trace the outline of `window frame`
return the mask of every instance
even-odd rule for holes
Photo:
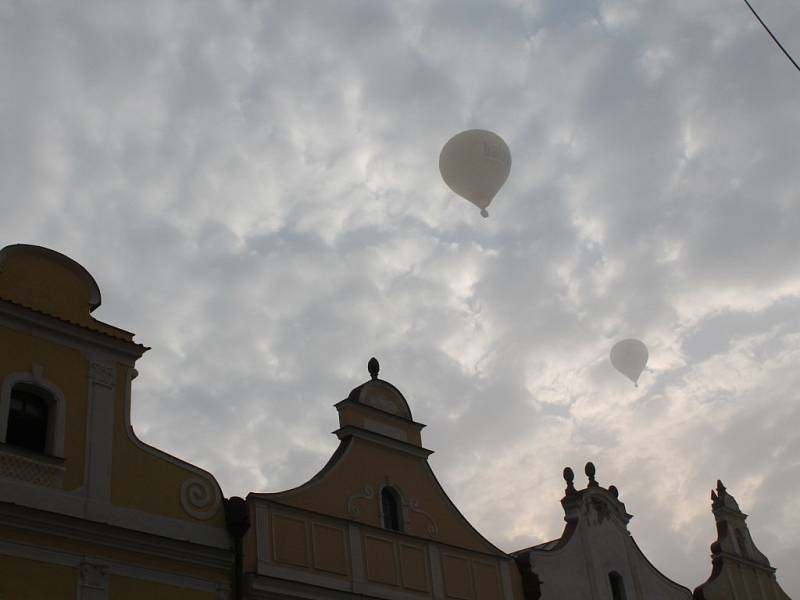
[[[43,378],[41,367],[35,365],[30,372],[23,372],[11,373],[4,378],[0,390],[0,443],[6,444],[12,392],[15,386],[22,384],[30,391],[34,392],[38,389],[45,393],[41,395],[48,405],[48,420],[44,454],[28,450],[29,452],[64,459],[65,398],[59,388]],[[21,446],[21,450],[27,450]]]
[[[618,571],[612,570],[608,572],[608,579],[612,600],[627,600],[627,593],[623,576]],[[619,591],[619,594],[614,592]]]
[[[403,506],[404,504],[402,496],[399,491],[393,485],[387,484],[381,487],[378,496],[380,511],[380,522],[381,528],[387,531],[392,531],[404,533],[405,529],[405,518]],[[397,529],[388,526],[386,521],[387,517],[384,508],[384,494],[387,494],[396,509],[397,525]]]

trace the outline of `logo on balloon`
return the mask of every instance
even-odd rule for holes
[[[443,179],[453,192],[461,196],[481,209],[482,216],[489,217],[486,209],[509,176],[511,164],[511,155],[508,146],[497,134],[484,130],[474,129],[461,132],[450,139],[443,147],[439,159],[439,168]]]

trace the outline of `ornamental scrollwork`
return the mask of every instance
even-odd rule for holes
[[[185,480],[181,487],[180,498],[182,506],[186,513],[195,518],[203,520],[213,517],[218,511],[221,502],[218,489],[212,483],[205,479],[197,478]]]
[[[410,510],[415,513],[420,514],[428,520],[427,530],[430,536],[436,538],[438,534],[438,526],[435,521],[433,517],[427,512],[423,510],[419,507],[419,500],[411,499],[408,504]]]
[[[361,510],[355,503],[362,500],[370,500],[374,498],[374,490],[370,485],[365,485],[362,490],[361,493],[350,496],[347,501],[347,510],[349,514],[356,516],[360,514]]]

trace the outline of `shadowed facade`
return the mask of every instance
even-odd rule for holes
[[[70,599],[115,600],[150,598],[193,600],[221,600],[229,597],[234,554],[225,521],[221,490],[211,474],[139,441],[130,424],[131,383],[136,375],[134,364],[148,348],[135,342],[133,334],[95,319],[90,313],[101,304],[100,290],[92,276],[77,262],[46,248],[19,244],[0,249],[0,598],[12,600]]]
[[[308,482],[290,491],[266,494],[250,494],[247,499],[253,524],[245,539],[244,561],[247,598],[299,597],[308,598],[442,598],[503,600],[522,599],[521,579],[512,559],[481,536],[465,519],[444,492],[427,462],[431,452],[421,445],[421,424],[414,421],[406,399],[393,385],[378,378],[378,362],[373,358],[368,365],[372,379],[354,389],[345,400],[337,403],[340,445],[324,468]]]
[[[712,572],[708,580],[696,588],[693,596],[695,600],[790,600],[777,582],[774,569],[765,555],[761,553],[755,545],[745,522],[747,515],[742,512],[733,496],[728,491],[719,479],[716,489],[711,491],[712,510],[716,523],[718,538],[711,544]]]
[[[291,490],[226,499],[212,474],[139,441],[130,422],[131,391],[136,362],[148,348],[134,341],[134,334],[95,319],[91,314],[101,303],[100,289],[89,272],[73,260],[48,248],[19,244],[0,249],[0,599],[130,600],[150,597],[163,600],[318,599],[371,598],[389,600],[689,600],[690,591],[665,577],[646,559],[627,530],[629,516],[615,486],[600,487],[592,463],[586,464],[587,487],[576,490],[572,469],[563,470],[567,486],[562,501],[566,524],[562,537],[509,555],[498,549],[472,527],[446,495],[430,467],[421,434],[424,425],[413,420],[409,404],[397,388],[380,378],[378,360],[369,360],[370,378],[337,404],[339,446],[323,469],[305,484]],[[711,545],[713,573],[694,593],[695,600],[787,600],[766,557],[755,547],[738,504],[719,481],[711,499],[719,538]]]

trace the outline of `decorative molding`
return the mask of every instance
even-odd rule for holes
[[[356,516],[360,515],[361,509],[354,503],[363,500],[372,500],[375,495],[374,489],[370,485],[365,485],[363,488],[361,493],[350,496],[347,501],[347,509],[349,514]]]
[[[82,587],[102,590],[106,590],[108,584],[109,566],[103,563],[83,562],[79,565],[80,581],[80,586]]]
[[[420,508],[418,500],[410,499],[408,503],[408,506],[411,511],[415,513],[420,514],[426,518],[429,521],[427,529],[428,533],[434,538],[438,536],[438,525],[434,519],[429,513],[425,511]]]
[[[17,480],[36,485],[59,489],[63,489],[63,477],[65,468],[62,461],[58,465],[43,456],[42,459],[17,451],[11,447],[5,448],[0,445],[0,478]]]
[[[133,530],[135,523],[101,523],[87,520],[78,514],[73,517],[57,514],[51,510],[37,510],[0,501],[0,528],[57,536],[74,543],[91,545],[100,548],[110,548],[131,552],[166,561],[175,561],[200,567],[227,570],[234,564],[231,544],[224,531],[219,536],[224,538],[216,545],[213,540],[190,540],[191,529],[210,528],[179,519],[171,519],[187,527],[182,531],[171,530],[169,522],[164,517],[153,523],[152,529],[146,532]],[[119,520],[115,514],[110,513],[108,521]],[[141,514],[129,517],[144,522]],[[41,490],[28,485],[41,496]],[[4,482],[3,487],[14,484]]]
[[[195,518],[202,520],[206,520],[212,517],[218,512],[221,501],[219,490],[205,479],[197,478],[192,478],[184,481],[181,486],[180,497],[181,504],[186,513]]]
[[[0,540],[0,555],[11,556],[74,568],[79,572],[79,598],[83,600],[89,598],[104,598],[107,587],[83,584],[93,578],[97,581],[110,575],[116,575],[204,592],[215,592],[220,600],[230,600],[230,589],[227,582],[221,582],[215,579],[183,574],[112,559],[102,559],[78,554],[63,550],[56,550],[15,542]],[[86,580],[83,579],[86,571]]]
[[[27,333],[33,333],[46,339],[89,353],[102,349],[112,353],[124,362],[137,360],[148,348],[137,343],[109,335],[80,325],[58,320],[51,316],[35,312],[31,309],[0,300],[0,324]]]
[[[133,368],[129,368],[126,377],[124,392],[124,401],[123,418],[126,432],[129,439],[136,447],[153,456],[187,471],[194,473],[196,477],[183,482],[180,492],[180,498],[181,504],[186,513],[195,518],[202,520],[207,520],[214,516],[220,509],[222,496],[220,486],[212,474],[196,466],[146,444],[135,435],[130,419],[131,397],[131,382],[139,373]]]
[[[106,387],[113,388],[116,381],[116,370],[114,366],[92,361],[90,362],[89,375],[89,380],[92,382]]]

